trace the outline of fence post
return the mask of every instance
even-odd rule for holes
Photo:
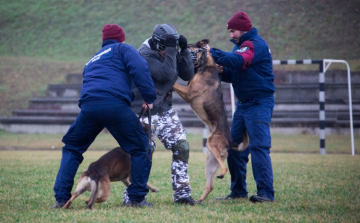
[[[326,154],[325,143],[325,76],[323,62],[322,60],[320,64],[319,62],[319,125],[320,145],[320,153],[321,155],[325,155]]]

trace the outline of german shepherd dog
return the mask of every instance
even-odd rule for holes
[[[84,192],[87,191],[91,191],[90,198],[85,201],[89,209],[92,209],[93,203],[100,203],[105,201],[109,198],[110,194],[110,186],[111,182],[122,181],[127,188],[131,183],[131,162],[130,155],[118,146],[101,157],[96,161],[90,164],[87,171],[83,172],[80,177],[76,188],[71,197],[63,207],[65,209],[69,208],[74,199]],[[152,192],[158,192],[159,189],[147,183],[147,185]]]
[[[228,170],[223,161],[228,157],[228,152],[227,150],[231,148],[236,150],[241,151],[247,148],[249,142],[248,133],[244,134],[243,142],[239,145],[235,145],[232,141],[230,130],[226,115],[226,111],[223,99],[222,89],[215,62],[210,53],[208,53],[205,47],[209,42],[208,38],[189,45],[188,46],[192,54],[195,67],[195,75],[188,83],[186,87],[175,83],[176,84],[172,87],[187,104],[188,102],[193,110],[210,131],[206,144],[208,150],[205,167],[206,183],[205,189],[199,200],[200,202],[204,200],[213,189],[213,181],[214,175],[220,165],[221,171],[217,178],[222,179]]]

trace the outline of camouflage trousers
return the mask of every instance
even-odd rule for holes
[[[176,111],[171,108],[167,111],[155,114],[156,115],[151,116],[151,127],[152,131],[151,142],[152,147],[156,149],[156,145],[155,141],[157,137],[159,139],[167,150],[171,150],[172,147],[176,145],[178,141],[182,140],[186,140],[186,130],[184,129]],[[177,201],[178,199],[191,196],[191,187],[189,184],[189,176],[187,171],[188,167],[188,163],[180,160],[172,160],[171,168],[172,180],[172,187],[174,191],[173,198],[174,201]],[[123,202],[125,203],[129,201],[128,195],[126,189],[124,193]],[[148,117],[143,117],[139,119],[143,123],[148,124]]]

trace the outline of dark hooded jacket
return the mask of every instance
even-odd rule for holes
[[[153,108],[151,111],[152,114],[169,110],[172,106],[172,88],[178,77],[185,81],[188,81],[192,79],[194,75],[194,66],[190,54],[189,50],[180,50],[180,52],[174,47],[166,47],[166,54],[165,58],[160,55],[152,46],[151,39],[147,39],[142,45],[139,49],[140,53],[147,62],[154,84],[157,96],[156,100],[153,104]],[[140,113],[143,100],[138,88],[134,87],[133,91],[135,98],[131,105],[132,110],[136,113]]]

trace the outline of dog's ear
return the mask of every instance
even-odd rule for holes
[[[196,43],[197,48],[198,47],[201,48],[205,47],[203,46],[207,44],[210,42],[209,39],[203,39],[199,41]]]
[[[209,39],[204,39],[199,41],[202,42],[204,44],[209,44],[210,40],[209,42]]]
[[[197,46],[195,47],[202,48],[203,44],[201,41],[198,41],[195,45]]]

